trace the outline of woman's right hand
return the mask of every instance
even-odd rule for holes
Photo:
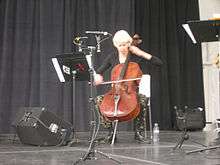
[[[94,85],[101,85],[99,84],[103,83],[103,76],[99,74],[95,74],[94,77]]]

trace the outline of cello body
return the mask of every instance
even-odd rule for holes
[[[117,83],[112,85],[112,89],[105,94],[102,102],[99,106],[101,114],[108,120],[111,121],[119,120],[117,121],[127,121],[136,118],[140,111],[140,105],[138,99],[137,92],[137,88],[139,84],[139,80],[135,81],[130,81]],[[123,79],[127,79],[138,78],[142,76],[142,72],[138,64],[134,62],[128,62],[125,72],[123,76]],[[113,81],[121,79],[120,76],[125,64],[117,64],[113,69],[111,75],[111,80]]]

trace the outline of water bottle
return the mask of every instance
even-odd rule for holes
[[[159,141],[159,128],[158,123],[155,123],[153,129],[153,141],[154,143],[158,143]]]

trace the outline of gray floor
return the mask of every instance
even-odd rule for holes
[[[172,149],[176,145],[180,138],[181,132],[169,131],[161,131],[160,136],[160,142],[157,144],[138,143],[134,140],[134,136],[133,132],[118,132],[117,141],[112,148],[109,144],[100,144],[93,149],[98,152],[93,152],[94,156],[92,160],[87,159],[78,163],[75,162],[83,157],[87,152],[89,144],[88,137],[89,139],[89,133],[82,133],[76,132],[79,141],[72,143],[72,146],[63,146],[59,147],[53,146],[41,147],[21,144],[18,139],[13,142],[11,138],[6,139],[7,136],[0,135],[0,164],[3,165],[71,165],[75,163],[78,164],[99,164],[106,165],[119,164],[115,161],[108,158],[110,157],[119,161],[123,164],[140,165],[140,164],[165,165],[167,164],[172,165],[192,165],[196,164],[203,165],[215,165],[220,164],[220,148],[207,150],[201,152],[189,153],[191,151],[205,148],[200,144],[207,145],[213,145],[215,146],[219,143],[212,144],[218,135],[212,132],[189,132],[189,140],[184,140],[182,147],[175,150]]]

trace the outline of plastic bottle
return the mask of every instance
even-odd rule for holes
[[[159,141],[159,128],[158,123],[154,123],[153,132],[153,141],[154,143],[158,143]]]

